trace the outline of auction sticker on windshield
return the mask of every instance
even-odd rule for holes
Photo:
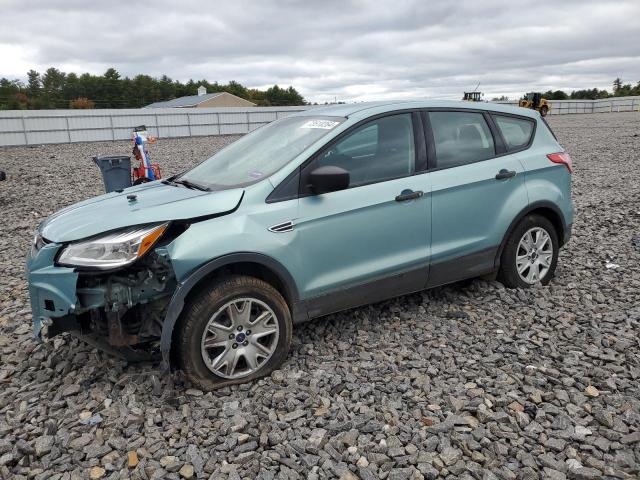
[[[304,123],[300,128],[311,129],[331,129],[340,123],[336,121],[325,120],[321,120],[315,119],[317,120],[311,120]]]

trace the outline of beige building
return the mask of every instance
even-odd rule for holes
[[[225,92],[207,93],[205,87],[201,86],[198,89],[198,95],[188,96],[178,98],[166,101],[156,102],[146,106],[145,108],[206,108],[229,107],[245,107],[256,106],[256,104],[232,94]]]

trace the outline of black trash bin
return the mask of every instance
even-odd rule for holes
[[[94,156],[92,159],[100,169],[105,187],[107,193],[117,190],[123,189],[131,186],[131,161],[129,156]]]

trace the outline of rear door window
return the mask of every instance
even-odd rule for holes
[[[528,119],[501,115],[494,115],[493,118],[503,137],[509,151],[517,150],[525,147],[529,144],[534,128],[534,122]]]
[[[450,168],[488,159],[495,156],[495,147],[493,137],[482,113],[457,111],[431,111],[429,117],[434,138],[436,158],[436,168]]]

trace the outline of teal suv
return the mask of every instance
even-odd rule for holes
[[[427,101],[359,104],[315,108],[278,120],[252,132],[183,174],[90,199],[55,213],[39,226],[26,264],[36,337],[50,337],[66,331],[130,358],[153,352],[161,353],[164,363],[182,369],[191,381],[207,389],[253,380],[276,369],[286,357],[295,323],[365,304],[469,278],[494,274],[507,288],[525,288],[552,280],[561,247],[568,241],[572,227],[571,160],[537,111],[487,103]]]

